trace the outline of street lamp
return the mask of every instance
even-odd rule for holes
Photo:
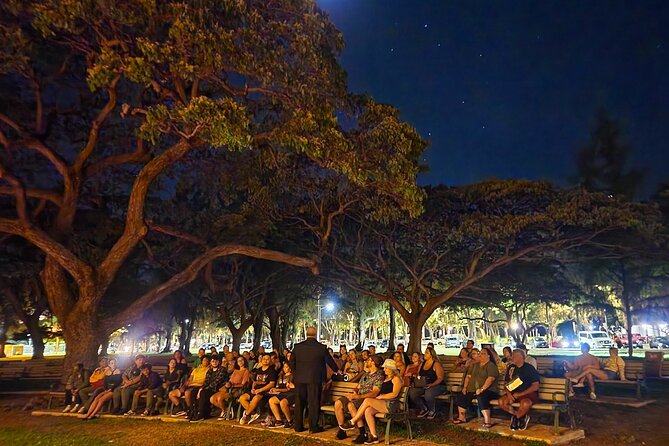
[[[321,335],[321,312],[324,307],[326,311],[330,312],[334,311],[335,307],[334,303],[328,302],[324,305],[320,305],[320,301],[321,295],[320,297],[320,293],[317,298],[317,309],[318,313],[317,322],[317,339],[320,343]]]

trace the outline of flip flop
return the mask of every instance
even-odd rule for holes
[[[461,424],[466,423],[466,420],[462,420],[458,418],[457,418],[452,421],[452,423],[458,425],[456,424]]]
[[[484,428],[489,429],[497,424],[495,423],[485,423],[481,426]]]

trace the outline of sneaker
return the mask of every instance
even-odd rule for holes
[[[590,399],[594,400],[598,397],[597,396],[594,392],[590,392]]]
[[[189,420],[190,423],[194,423],[204,421],[204,418],[200,417],[196,418],[194,418]]]
[[[425,410],[421,410],[417,416],[419,418],[425,418],[429,412],[427,409],[423,409]]]
[[[226,417],[223,415],[219,417],[218,416],[217,421],[222,421],[226,420]]]
[[[148,410],[146,410],[140,415],[143,417],[149,416],[150,414]]]
[[[525,415],[519,422],[519,429],[522,430],[526,430],[528,426],[530,419],[529,415]]]
[[[85,407],[81,407],[77,412],[79,414],[81,414],[86,413],[86,409]]]
[[[367,433],[360,433],[353,441],[352,443],[355,444],[365,444],[368,438],[366,434]]]
[[[188,414],[186,412],[182,410],[170,416],[177,418],[175,417],[182,417]]]
[[[354,430],[356,427],[351,423],[352,422],[348,420],[343,423],[343,424],[339,426],[340,429],[345,431]]]
[[[72,412],[76,412],[77,411],[72,409],[72,405],[68,405],[63,409],[62,413],[66,413],[72,411]],[[75,406],[78,410],[78,406],[79,405]]]
[[[132,410],[127,411],[124,415],[125,416],[133,416],[137,414]]]
[[[512,415],[511,419],[510,428],[513,431],[518,430],[519,421],[517,417]]]
[[[279,420],[277,421],[272,421],[266,425],[267,428],[272,429],[279,428],[283,428],[285,427],[285,423],[283,421]]]
[[[378,444],[380,440],[379,441],[379,437],[370,436],[364,443],[365,444]]]
[[[244,411],[242,416],[239,422],[240,425],[244,425],[248,423],[249,417],[246,412],[247,411]]]
[[[259,413],[254,413],[250,418],[248,422],[248,424],[250,424],[254,422],[261,417]]]
[[[428,419],[433,420],[436,416],[436,412],[432,411],[430,411],[426,414],[425,418]]]
[[[345,432],[342,428],[338,428],[337,431],[335,438],[338,440],[342,440],[347,438],[346,430]]]
[[[293,428],[294,425],[292,421],[286,421],[283,426],[284,429],[289,429]]]

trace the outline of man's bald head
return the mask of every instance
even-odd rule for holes
[[[306,331],[307,337],[308,338],[316,338],[317,334],[317,331],[315,327],[308,327]]]

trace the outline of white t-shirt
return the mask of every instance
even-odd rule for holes
[[[536,369],[534,370],[538,370],[537,366],[537,362],[536,359],[528,355],[525,359],[525,362],[531,365]]]

